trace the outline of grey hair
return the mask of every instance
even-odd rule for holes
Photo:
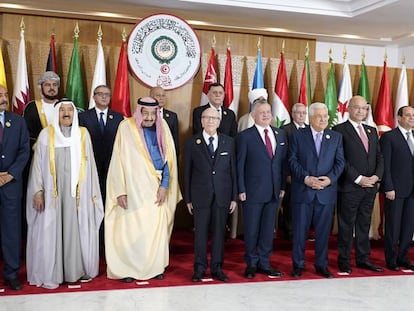
[[[314,102],[316,103],[312,103],[309,108],[309,116],[313,116],[315,110],[318,109],[326,109],[324,110],[328,111],[328,109],[325,103],[319,102]]]
[[[306,107],[303,103],[298,102],[300,103],[295,103],[292,107],[292,112],[296,112],[298,108],[299,107],[303,107],[307,108]]]

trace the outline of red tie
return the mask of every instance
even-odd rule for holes
[[[268,153],[271,159],[272,157],[273,159],[273,150],[272,146],[271,141],[268,135],[268,129],[264,129],[265,139],[266,148]]]
[[[364,132],[363,128],[361,124],[360,124],[356,127],[358,128],[360,137],[366,151],[367,153],[368,151],[369,146],[368,143],[368,139],[365,132]]]

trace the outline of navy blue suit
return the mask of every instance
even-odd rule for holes
[[[113,145],[119,124],[123,119],[123,115],[108,108],[104,133],[101,132],[95,107],[79,114],[79,125],[87,128],[90,134],[98,173],[101,191],[103,199],[105,202],[106,192],[106,179],[110,161],[112,155]]]
[[[384,173],[380,189],[382,192],[395,191],[395,200],[385,199],[384,213],[385,215],[385,233],[384,242],[385,258],[387,266],[398,265],[406,266],[410,261],[408,257],[408,252],[412,238],[414,229],[414,158],[409,149],[406,139],[401,132],[399,128],[393,130],[385,133],[381,136],[380,143],[384,159]]]
[[[292,258],[294,268],[299,268],[303,269],[305,264],[304,260],[305,244],[309,228],[312,221],[315,229],[316,240],[315,245],[316,260],[315,266],[319,268],[326,268],[328,263],[328,242],[332,220],[333,211],[337,196],[337,182],[344,168],[345,164],[342,142],[342,134],[329,130],[325,130],[323,134],[321,147],[319,157],[317,154],[314,141],[310,127],[293,133],[290,140],[289,158],[292,180],[292,195],[291,199],[292,205],[293,245]],[[321,190],[315,190],[307,186],[304,182],[306,176],[328,176],[332,184]]]
[[[179,149],[179,135],[178,122],[178,118],[176,113],[170,110],[163,108],[163,118],[167,123],[169,127],[171,134],[173,138],[176,150],[177,157],[177,161],[178,161]]]
[[[236,201],[237,196],[235,145],[233,138],[222,134],[218,134],[218,146],[213,157],[211,156],[201,132],[188,139],[185,145],[185,170],[184,174],[185,180],[185,199],[186,203],[192,203],[193,209],[195,232],[195,250],[194,271],[203,274],[207,267],[207,246],[209,227],[211,227],[212,237],[211,264],[211,272],[214,274],[220,271],[223,263],[224,251],[225,227],[231,201]]]
[[[24,119],[16,114],[6,111],[4,117],[4,126],[3,139],[0,145],[0,172],[7,172],[14,177],[10,182],[0,187],[0,214],[1,242],[4,261],[4,280],[17,278],[20,267],[21,233],[21,215],[22,209],[21,205],[22,195],[22,173],[29,158],[30,152],[29,133]]]
[[[286,176],[286,158],[288,147],[287,138],[284,130],[273,128],[269,135],[273,133],[276,141],[275,155],[271,159],[262,138],[256,126],[253,126],[239,133],[237,140],[237,157],[238,193],[246,193],[246,200],[242,202],[243,206],[244,231],[245,253],[245,260],[248,266],[256,267],[267,270],[270,266],[270,257],[272,252],[273,238],[273,233],[277,216],[278,205],[280,190],[284,188]]]

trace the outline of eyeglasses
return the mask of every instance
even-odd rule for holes
[[[220,119],[220,117],[208,116],[203,116],[200,118],[210,121],[219,121]]]
[[[105,96],[109,97],[111,94],[109,93],[101,92],[97,92],[93,95],[96,95],[100,97],[104,97]]]

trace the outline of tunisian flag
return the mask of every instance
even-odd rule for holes
[[[218,68],[217,64],[215,51],[214,48],[211,48],[211,51],[208,65],[207,70],[205,76],[202,95],[201,98],[200,106],[206,105],[208,103],[208,99],[207,94],[209,86],[214,83],[217,83],[217,76]]]
[[[379,135],[394,128],[394,122],[392,106],[391,96],[388,77],[387,66],[386,60],[384,62],[383,73],[379,90],[377,104],[375,108],[375,112],[374,117],[379,133]]]
[[[115,111],[121,113],[125,117],[131,117],[130,96],[129,82],[128,73],[128,66],[126,49],[127,43],[125,39],[123,39],[120,52],[118,63],[117,71],[114,84],[111,104],[111,108]]]
[[[237,116],[237,110],[238,107],[235,106],[234,99],[233,79],[232,75],[232,71],[231,52],[229,47],[227,48],[226,57],[225,71],[224,78],[224,84],[225,94],[224,103],[224,107],[233,110],[233,111]]]

